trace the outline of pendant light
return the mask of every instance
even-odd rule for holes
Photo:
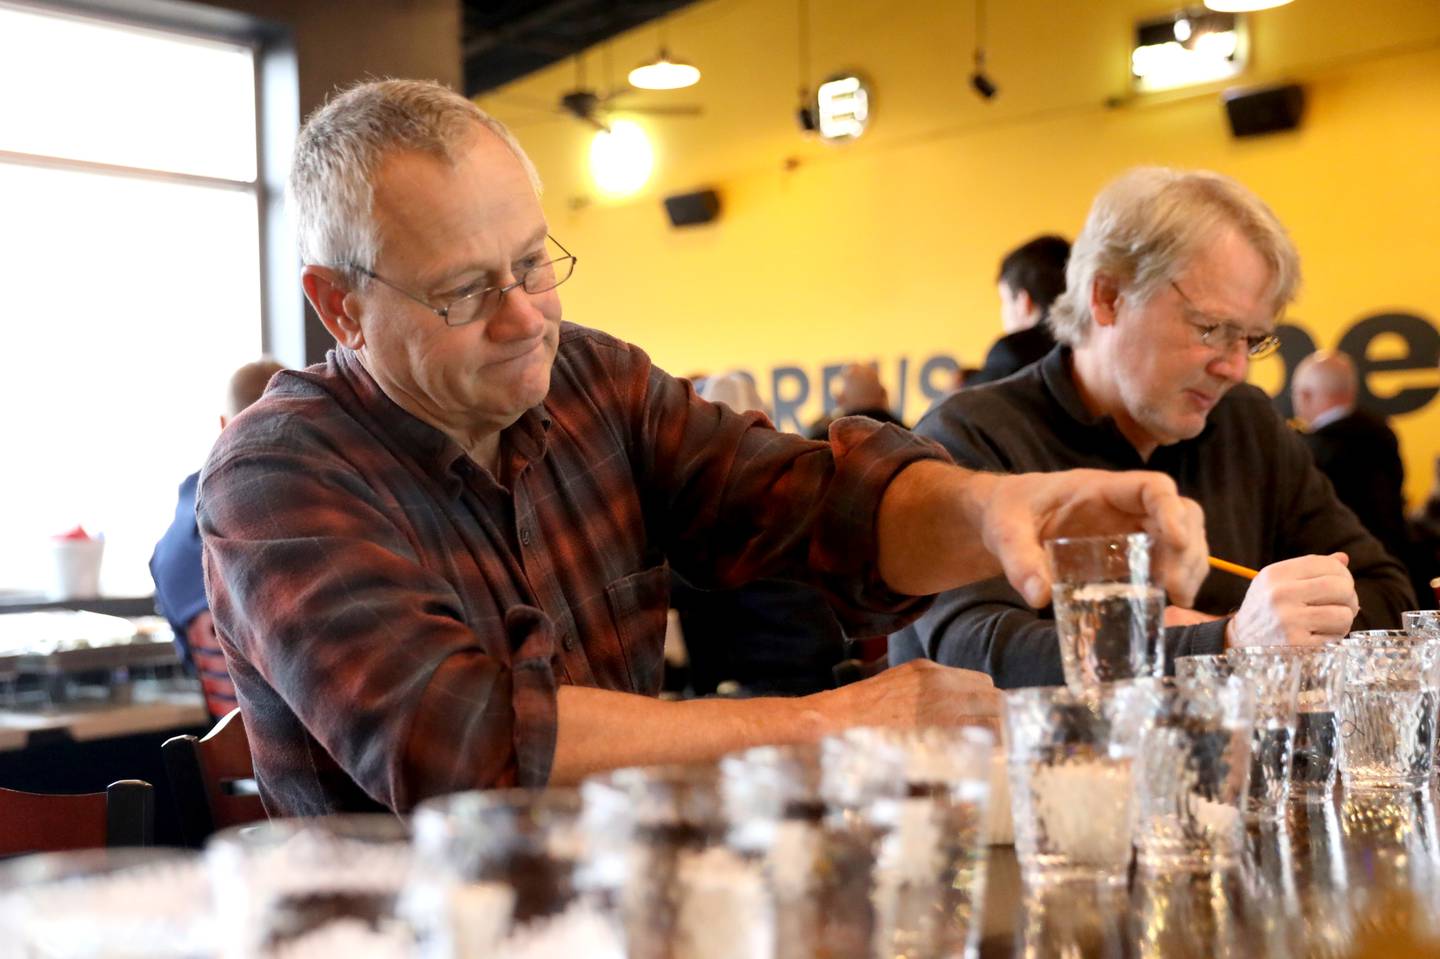
[[[659,90],[669,90],[685,88],[694,85],[699,81],[701,74],[698,68],[688,62],[671,59],[665,40],[664,26],[660,31],[660,49],[656,58],[633,69],[628,75],[628,80],[631,85],[640,89]]]

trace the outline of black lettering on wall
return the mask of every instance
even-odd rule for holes
[[[1358,405],[1383,415],[1391,416],[1412,412],[1426,406],[1440,391],[1440,385],[1407,388],[1388,396],[1377,396],[1370,385],[1370,375],[1379,372],[1423,370],[1435,370],[1440,361],[1440,331],[1420,316],[1404,313],[1386,313],[1365,317],[1344,333],[1338,348],[1350,355],[1355,362],[1359,379]],[[1388,334],[1395,334],[1408,346],[1405,355],[1393,358],[1377,359],[1367,356],[1373,339]]]

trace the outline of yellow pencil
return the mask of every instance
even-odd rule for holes
[[[1212,556],[1207,559],[1210,566],[1215,569],[1248,579],[1254,579],[1259,575],[1259,571]]]

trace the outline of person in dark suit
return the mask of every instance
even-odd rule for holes
[[[1354,512],[1365,528],[1381,542],[1387,551],[1408,566],[1413,565],[1413,551],[1405,520],[1403,491],[1404,473],[1397,437],[1383,418],[1357,406],[1358,380],[1353,361],[1344,352],[1326,350],[1313,353],[1298,364],[1292,380],[1291,393],[1295,414],[1306,426],[1304,437],[1319,469],[1330,479],[1340,501]]]
[[[1002,379],[1043,357],[1055,346],[1055,340],[1044,321],[1052,304],[1066,288],[1066,268],[1070,251],[1070,243],[1058,235],[1041,235],[1030,240],[1008,253],[1001,262],[997,283],[1001,306],[1001,321],[1005,333],[991,348],[981,369],[966,378],[964,385],[968,387]]]

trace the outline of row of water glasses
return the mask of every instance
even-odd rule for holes
[[[578,788],[463,793],[424,802],[408,820],[385,814],[273,821],[217,833],[204,852],[150,850],[30,857],[0,870],[0,958],[299,959],[347,955],[372,959],[451,959],[480,956],[502,959],[816,959],[823,956],[924,959],[975,955],[985,878],[984,835],[995,737],[986,729],[962,728],[910,731],[854,730],[812,746],[760,747],[711,764],[623,769],[590,778]]]
[[[1254,712],[1254,699],[1238,679],[1228,678],[1218,683],[1141,678],[1079,690],[1063,687],[1028,688],[1006,694],[1005,715],[1017,851],[1023,879],[1032,889],[1079,881],[1120,886],[1126,883],[1133,857],[1143,868],[1159,871],[1208,871],[1237,864],[1242,845]]]

